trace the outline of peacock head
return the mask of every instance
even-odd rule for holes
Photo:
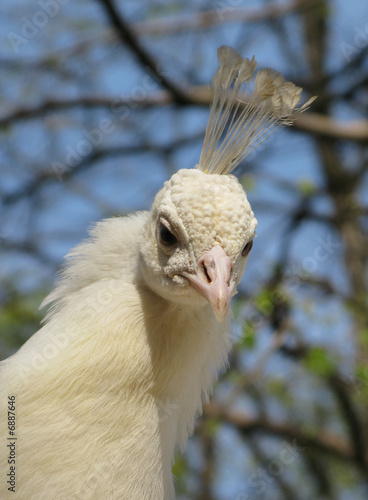
[[[280,125],[290,125],[299,112],[306,110],[314,98],[299,108],[301,89],[286,81],[281,74],[269,68],[261,69],[255,74],[256,60],[243,59],[232,47],[223,46],[218,49],[219,66],[213,79],[213,101],[199,163],[194,170],[181,170],[172,176],[155,198],[148,223],[143,232],[140,244],[141,270],[142,276],[148,286],[159,295],[170,301],[200,306],[210,303],[218,320],[223,320],[227,314],[231,296],[236,293],[236,287],[242,276],[255,233],[257,222],[242,186],[231,173],[235,167]]]
[[[141,238],[141,252],[144,269],[144,277],[148,286],[165,299],[198,307],[209,302],[219,320],[223,320],[227,314],[231,296],[236,293],[236,287],[242,277],[255,234],[257,223],[245,193],[238,180],[233,175],[209,175],[199,170],[191,169],[182,169],[172,176],[157,195],[153,204],[148,225]]]

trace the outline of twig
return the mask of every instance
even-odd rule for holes
[[[337,399],[340,405],[341,411],[345,418],[346,425],[354,448],[354,457],[358,466],[368,481],[368,459],[365,445],[366,439],[363,426],[353,404],[349,390],[347,390],[346,385],[340,378],[335,375],[329,376],[329,384]]]
[[[233,7],[229,4],[228,9],[225,4],[224,8],[219,8],[187,15],[179,18],[166,18],[156,19],[135,23],[132,27],[133,31],[140,35],[167,35],[176,34],[184,32],[208,29],[214,26],[232,22],[251,23],[267,22],[287,16],[308,8],[320,2],[322,0],[297,0],[282,4],[271,4],[257,8],[237,8]]]
[[[124,98],[100,96],[49,100],[35,107],[22,107],[14,110],[7,115],[0,118],[0,127],[8,126],[17,121],[33,119],[56,111],[81,108],[91,109],[98,108],[107,108],[113,113],[118,111],[119,107],[125,107],[133,109],[144,109],[154,107],[163,106],[177,102],[173,97],[171,93],[164,90],[149,94],[145,99]],[[305,113],[297,118],[294,125],[291,129],[302,131],[310,134],[333,139],[368,143],[368,120],[363,119],[343,122],[318,113]],[[207,86],[190,86],[186,91],[187,105],[204,106],[209,106],[212,98],[212,90]]]
[[[318,451],[326,453],[337,458],[350,461],[354,458],[354,451],[348,441],[340,437],[325,430],[321,431],[314,435],[304,433],[302,429],[292,423],[273,420],[272,421],[266,418],[252,417],[238,411],[229,410],[216,403],[212,402],[204,407],[204,417],[220,419],[235,426],[241,431],[247,433],[262,432],[270,435],[282,437],[292,440],[296,440],[298,446],[303,447],[312,448]]]
[[[134,53],[144,68],[149,70],[155,77],[158,82],[170,92],[177,103],[186,104],[188,101],[185,91],[179,86],[173,82],[164,74],[160,71],[157,63],[154,59],[143,47],[138,40],[134,31],[116,8],[113,1],[109,0],[99,0],[109,17],[112,25],[115,29],[118,36],[124,44],[126,44]]]

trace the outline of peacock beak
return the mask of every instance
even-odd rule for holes
[[[189,281],[192,286],[203,296],[204,296],[212,307],[216,317],[219,322],[224,321],[228,311],[231,299],[235,286],[235,282],[231,280],[232,266],[232,261],[225,252],[219,245],[215,245],[211,250],[207,252],[199,259],[196,273],[192,274],[185,272],[182,273]]]

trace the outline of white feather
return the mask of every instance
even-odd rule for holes
[[[221,46],[218,50],[219,67],[213,78],[213,100],[198,168],[203,171],[210,174],[228,174],[280,125],[291,125],[298,114],[306,110],[316,97],[312,97],[302,106],[297,108],[302,90],[290,82],[286,82],[285,78],[278,72],[269,68],[259,69],[254,78],[254,74],[257,64],[254,57],[250,60],[242,58],[235,50],[227,46]]]
[[[129,218],[119,218],[103,221],[92,231],[92,238],[78,246],[69,257],[69,263],[58,286],[45,302],[56,301],[46,324],[12,357],[1,363],[1,450],[6,449],[6,409],[7,395],[15,395],[17,410],[17,487],[15,495],[7,491],[5,482],[1,481],[0,498],[79,499],[171,500],[174,496],[171,463],[176,442],[184,449],[188,435],[192,433],[195,415],[201,411],[202,396],[210,393],[212,382],[218,371],[224,368],[230,344],[229,322],[218,325],[209,307],[192,310],[189,306],[170,304],[135,280],[138,262],[138,236],[147,220],[148,213],[142,213]],[[1,471],[6,470],[6,458],[2,452]]]
[[[198,169],[182,170],[173,175],[156,196],[151,211],[101,222],[93,229],[89,238],[71,252],[55,290],[43,302],[50,307],[43,327],[14,355],[0,364],[0,471],[10,470],[5,451],[9,440],[6,415],[8,395],[16,397],[16,493],[9,491],[3,476],[0,482],[0,499],[77,500],[173,500],[174,494],[171,466],[176,445],[183,449],[193,429],[195,417],[201,412],[203,399],[207,400],[219,372],[225,368],[230,347],[230,311],[222,324],[218,323],[211,307],[226,314],[231,295],[242,276],[257,223],[242,187],[233,175],[216,175],[230,172],[276,124],[287,123],[312,101],[297,109],[301,91],[273,70],[260,70],[254,82],[255,60],[243,60],[231,47],[221,47],[218,52],[220,65],[214,79],[214,99]],[[252,82],[255,92],[243,104],[240,89]],[[162,238],[162,228],[172,239],[166,243]],[[211,294],[219,281],[219,294]],[[210,294],[198,293],[212,286]]]

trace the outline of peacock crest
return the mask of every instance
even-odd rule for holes
[[[228,46],[220,46],[217,53],[220,64],[213,78],[213,99],[199,162],[196,168],[206,173],[213,174],[228,174],[264,140],[277,128],[282,125],[291,125],[298,114],[306,110],[317,97],[312,97],[304,105],[299,106],[302,89],[289,82],[278,72],[269,68],[260,69],[255,73],[257,63],[253,55],[251,61],[247,58],[243,59],[234,49]]]

